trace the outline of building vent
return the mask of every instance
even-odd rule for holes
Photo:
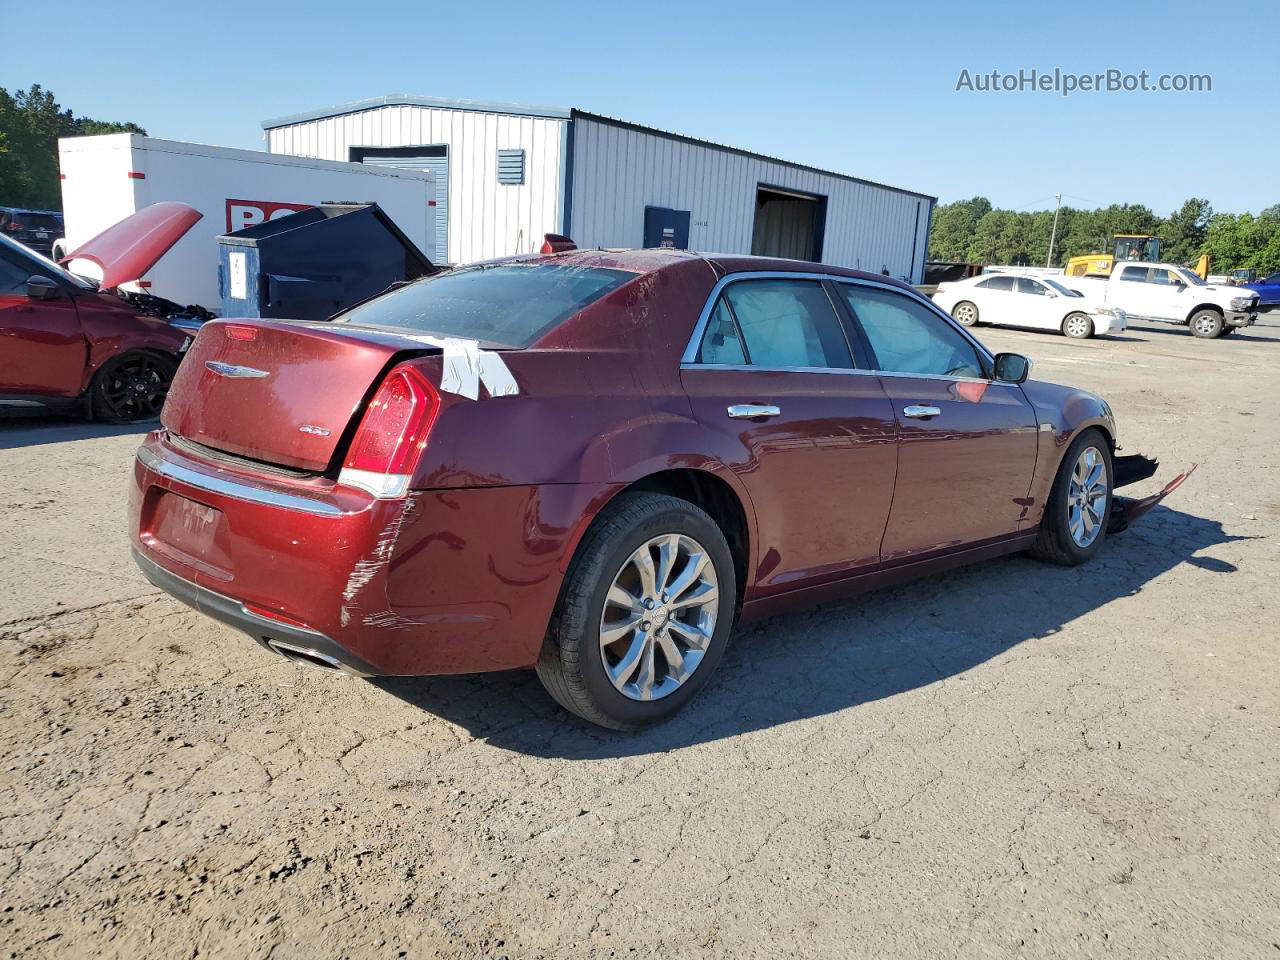
[[[498,183],[506,185],[523,185],[525,181],[525,153],[523,149],[499,149],[497,153],[498,171]]]

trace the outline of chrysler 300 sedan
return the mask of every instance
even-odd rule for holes
[[[629,730],[662,720],[685,705],[712,676],[737,622],[946,567],[1022,550],[1060,564],[1079,564],[1099,553],[1106,537],[1155,501],[1113,501],[1114,487],[1155,470],[1145,458],[1114,458],[1117,430],[1106,402],[1083,391],[1027,380],[1028,359],[991,352],[914,289],[883,277],[818,264],[661,250],[573,251],[480,264],[402,286],[322,323],[222,320],[204,325],[175,379],[157,431],[138,450],[130,502],[136,561],[155,584],[287,658],[359,675],[424,675],[535,667],[549,693],[567,709],[600,725]]]

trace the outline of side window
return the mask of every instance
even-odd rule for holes
[[[978,286],[986,289],[1004,291],[1008,292],[1014,290],[1014,278],[1006,276],[997,276],[979,283]]]
[[[854,364],[842,326],[823,287],[817,281],[803,281],[764,279],[735,282],[726,288],[724,298],[736,319],[749,364],[762,367],[852,368]]]
[[[1150,268],[1148,282],[1167,286],[1172,284],[1173,280],[1168,270],[1160,268]]]
[[[718,299],[705,331],[697,360],[702,363],[740,365],[745,364],[746,360],[735,322],[723,296]]]
[[[1018,293],[1045,296],[1047,292],[1044,286],[1036,281],[1025,278],[1016,278],[1016,289]]]
[[[1123,267],[1121,274],[1121,280],[1125,281],[1146,282],[1149,268],[1132,266]]]
[[[0,256],[0,294],[25,293],[27,281],[30,275],[30,271],[27,267],[12,263]]]
[[[983,364],[978,353],[965,337],[926,307],[900,294],[873,288],[841,284],[841,289],[873,348],[880,369],[889,372],[977,378],[985,378]]]

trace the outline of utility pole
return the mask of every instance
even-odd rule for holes
[[[1052,259],[1061,203],[1062,193],[1057,193],[1056,198],[1057,204],[1055,208],[1055,213],[1051,235],[1048,254],[1046,261],[1046,268],[1050,268]]]

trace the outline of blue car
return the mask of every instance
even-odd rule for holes
[[[1280,272],[1276,272],[1254,283],[1240,285],[1258,293],[1260,298],[1259,305],[1263,308],[1280,306]]]

